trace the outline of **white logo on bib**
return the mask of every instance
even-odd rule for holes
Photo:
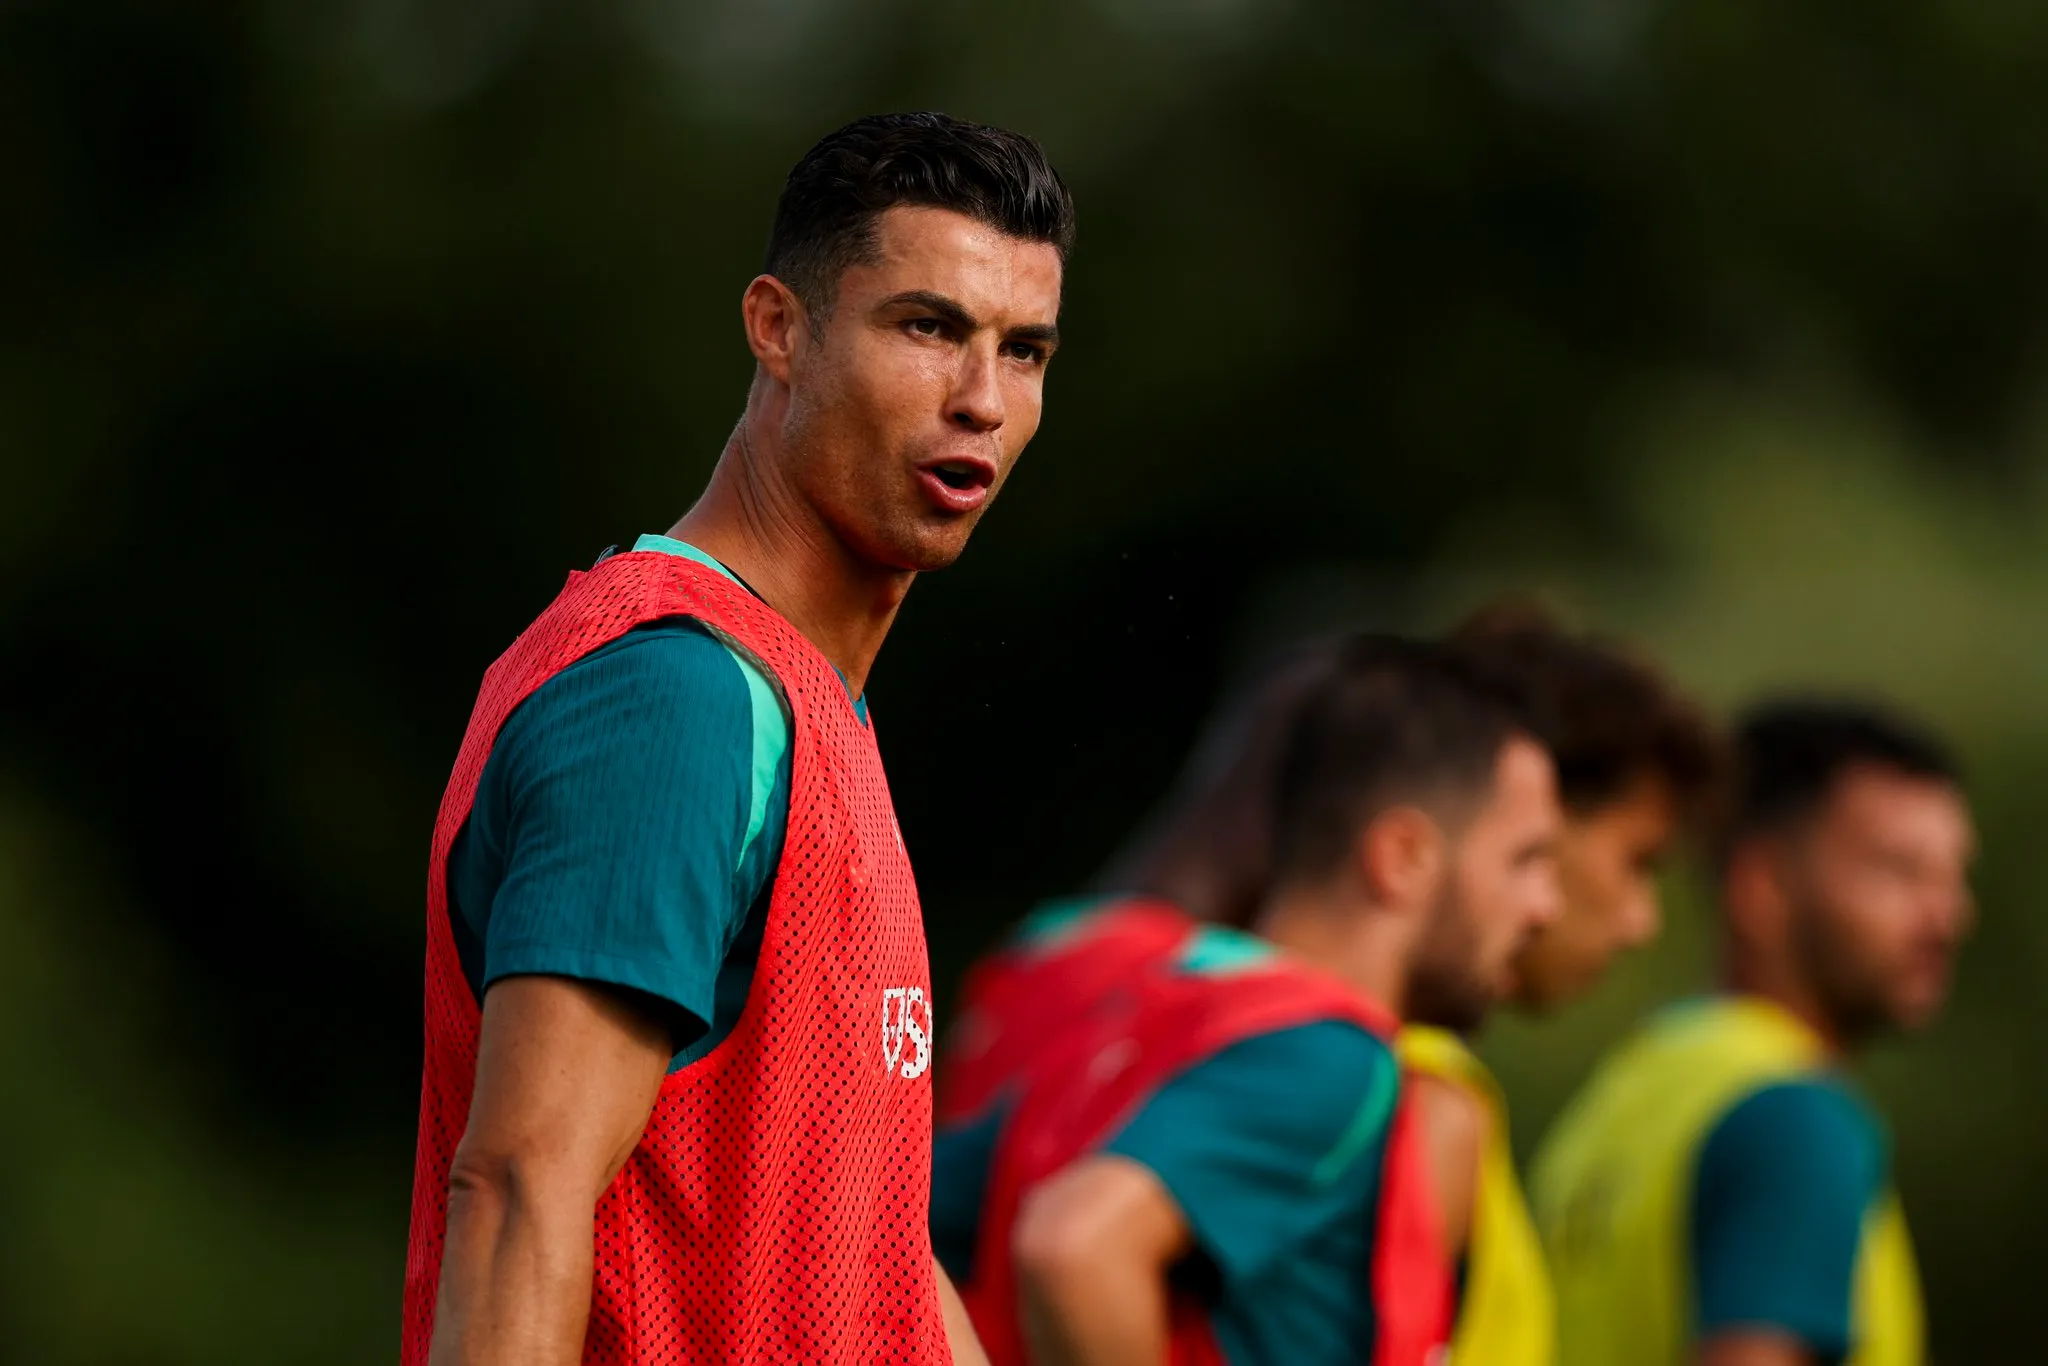
[[[913,1080],[925,1074],[931,1064],[933,1025],[930,1007],[922,987],[884,988],[882,1004],[882,1042],[885,1071]],[[906,1040],[912,1045],[911,1057],[904,1057]]]

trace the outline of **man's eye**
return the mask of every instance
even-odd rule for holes
[[[1036,363],[1042,360],[1044,354],[1042,348],[1030,343],[1019,342],[1010,344],[1006,349],[1012,358],[1027,363]]]
[[[927,337],[935,337],[940,335],[942,331],[942,324],[938,319],[926,317],[913,319],[907,323],[907,327],[916,335]]]

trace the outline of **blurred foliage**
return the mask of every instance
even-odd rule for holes
[[[416,1085],[420,875],[432,810],[479,672],[574,565],[687,506],[737,412],[747,372],[734,318],[785,168],[820,131],[869,108],[934,106],[1038,133],[1074,184],[1084,216],[1045,431],[964,563],[918,587],[872,681],[882,737],[929,908],[941,982],[1032,898],[1074,886],[1157,794],[1220,681],[1278,635],[1337,620],[1435,624],[1491,587],[1537,585],[1651,644],[1718,703],[1788,681],[1884,690],[1928,711],[1965,746],[1985,834],[1984,923],[1949,1020],[1869,1069],[1895,1125],[1944,1360],[1998,1364],[2039,1355],[2036,1228],[2048,1212],[2044,921],[2037,796],[2048,778],[2047,599],[2048,8],[1999,0],[1729,6],[1702,0],[1107,0],[1009,10],[945,0],[214,0],[5,0],[0,35],[0,863],[0,1357],[56,1363],[376,1360],[395,1338]],[[1586,1009],[1493,1033],[1526,1144],[1601,1043],[1655,998],[1702,982],[1712,934],[1696,904]]]

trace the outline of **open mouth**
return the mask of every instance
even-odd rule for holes
[[[958,491],[965,491],[984,486],[990,482],[984,467],[968,462],[944,462],[928,467],[932,474],[949,488]]]
[[[935,509],[949,516],[973,511],[982,506],[990,495],[996,476],[995,462],[969,458],[939,460],[918,466],[917,473],[926,498]]]

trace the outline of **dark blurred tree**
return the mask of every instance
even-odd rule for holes
[[[0,6],[0,405],[0,762],[15,848],[51,846],[97,907],[83,922],[21,880],[0,913],[65,964],[35,1021],[90,1056],[130,1048],[171,1079],[142,1120],[184,1135],[153,1176],[180,1202],[263,1211],[282,1190],[352,1193],[294,1218],[338,1262],[332,1360],[382,1352],[396,1296],[416,1073],[419,882],[432,809],[478,673],[575,564],[680,512],[714,459],[747,380],[732,305],[755,263],[781,172],[812,136],[865,109],[932,105],[1038,132],[1075,184],[1084,218],[1046,430],[964,564],[918,588],[874,679],[875,700],[945,979],[1008,915],[1082,877],[1158,790],[1219,680],[1272,625],[1275,577],[1320,563],[1383,585],[1384,616],[1418,610],[1414,574],[1483,516],[1549,552],[1653,569],[1667,552],[1629,493],[1665,454],[1632,440],[1678,386],[1866,395],[1911,451],[2000,496],[2038,475],[2048,166],[2048,9],[1986,0],[1732,7],[1696,0],[1105,1],[1015,11],[934,0],[876,3],[167,0],[16,0]],[[72,1337],[12,1287],[92,1286],[92,1256],[0,1278],[0,1336],[26,1323],[40,1360],[228,1360],[232,1280],[279,1231],[252,1212],[179,1269],[178,1306]],[[1937,1273],[1941,1340],[1957,1359],[1989,1360],[2025,1319],[2022,1262]],[[78,1110],[79,1152],[132,1161],[87,1134],[122,1113],[120,1084],[24,1063],[16,1105]],[[10,1262],[42,1264],[48,1220],[0,1236]],[[316,1273],[284,1269],[277,1317],[313,1299]],[[2039,1204],[1984,1232],[1976,1247],[2013,1249]],[[1936,1252],[1958,1267],[1969,1235],[1952,1219]],[[177,1220],[132,1235],[174,1257]]]

